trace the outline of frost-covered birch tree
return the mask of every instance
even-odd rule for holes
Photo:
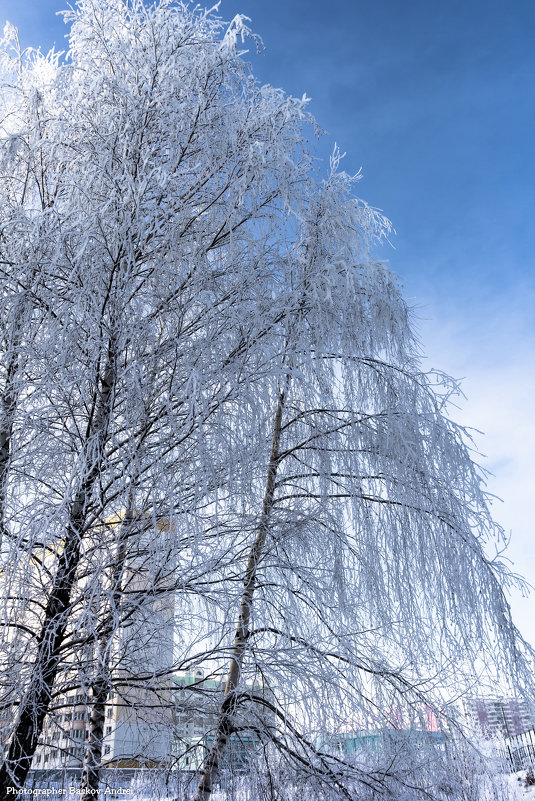
[[[329,179],[309,197],[295,237],[281,266],[278,301],[292,310],[275,330],[273,375],[259,385],[260,399],[237,412],[243,439],[244,496],[220,512],[220,530],[240,531],[247,548],[239,594],[232,578],[236,623],[218,726],[213,730],[195,801],[208,801],[231,738],[248,734],[277,748],[283,764],[293,765],[293,784],[315,797],[405,797],[423,797],[438,786],[443,765],[437,765],[434,786],[429,767],[438,757],[422,759],[418,746],[409,758],[405,749],[385,749],[383,761],[375,759],[373,767],[332,747],[343,732],[421,726],[426,709],[440,710],[454,682],[456,694],[483,663],[520,683],[530,680],[522,644],[512,623],[503,588],[511,579],[500,560],[488,557],[488,548],[501,547],[502,533],[491,518],[482,473],[474,463],[467,433],[447,417],[447,402],[456,385],[445,375],[422,372],[410,316],[394,275],[369,257],[374,238],[388,232],[383,219],[351,195],[353,179],[339,171],[339,156],[335,151]]]
[[[0,794],[24,784],[47,719],[62,710],[66,691],[81,690],[91,717],[82,784],[96,790],[101,770],[104,704],[113,689],[128,702],[143,681],[158,704],[165,678],[177,668],[205,664],[219,677],[230,659],[214,731],[205,731],[206,754],[196,798],[210,797],[232,735],[249,734],[266,749],[268,768],[275,747],[290,778],[313,794],[347,798],[362,790],[397,793],[415,777],[394,759],[371,767],[339,756],[329,745],[334,734],[349,727],[388,721],[399,706],[416,717],[424,704],[440,706],[439,689],[480,660],[524,680],[525,662],[502,590],[510,575],[488,552],[500,532],[494,525],[465,433],[445,416],[450,380],[421,372],[410,316],[393,274],[372,259],[373,244],[389,229],[386,220],[352,195],[353,180],[342,172],[336,151],[326,182],[316,181],[306,139],[307,103],[256,82],[238,48],[248,31],[242,16],[227,25],[216,14],[167,0],[148,6],[138,0],[81,0],[64,16],[71,27],[67,57],[18,52],[14,30],[6,28],[2,62],[0,261],[3,306],[0,401],[0,495],[3,616],[1,663],[4,759],[0,772]],[[158,642],[151,610],[166,603],[174,606],[177,650],[160,672],[140,672],[128,642]]]
[[[113,548],[115,529],[106,522],[130,508],[154,521],[194,509],[198,499],[223,479],[206,457],[208,440],[228,401],[250,374],[248,341],[263,337],[273,321],[257,302],[258,291],[271,267],[289,204],[297,205],[301,184],[307,180],[310,164],[302,136],[305,103],[255,83],[236,48],[245,28],[240,17],[228,28],[215,16],[166,1],[148,9],[142,3],[81,1],[66,17],[71,26],[68,60],[29,54],[14,65],[7,54],[6,103],[2,143],[13,191],[4,214],[19,217],[18,235],[23,242],[31,230],[42,249],[14,256],[13,233],[7,222],[2,230],[6,266],[15,277],[27,259],[41,277],[36,304],[49,315],[32,342],[31,362],[24,365],[23,416],[16,431],[10,396],[10,365],[17,348],[6,349],[7,438],[18,437],[24,460],[16,475],[3,481],[9,544],[3,552],[5,612],[13,623],[5,627],[4,649],[21,664],[15,703],[11,694],[5,704],[16,712],[7,730],[8,750],[0,775],[0,788],[23,785],[52,700],[73,682],[73,662],[83,631],[96,648],[80,667],[78,681],[90,690],[88,704],[100,704],[108,650],[97,648],[112,633],[96,599],[110,570],[121,572],[121,557]],[[23,623],[26,636],[15,640],[12,627]],[[209,560],[202,564],[201,573],[210,572]],[[118,581],[112,581],[108,605]],[[88,762],[99,761],[94,749]]]

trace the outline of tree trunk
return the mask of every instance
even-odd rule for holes
[[[105,719],[105,708],[107,699],[112,688],[112,677],[110,667],[110,650],[116,629],[113,625],[113,611],[119,602],[122,593],[121,580],[127,556],[126,537],[130,529],[133,518],[133,501],[131,496],[122,523],[121,521],[116,557],[114,561],[110,580],[111,586],[111,601],[108,612],[102,623],[102,634],[98,640],[99,673],[92,683],[91,713],[89,723],[89,738],[86,750],[82,778],[80,786],[82,790],[88,789],[98,791],[100,777]]]
[[[16,327],[8,354],[5,385],[0,398],[0,557],[2,552],[2,544],[9,534],[6,522],[6,507],[7,481],[11,451],[11,444],[14,414],[17,404],[18,394],[16,379],[19,369],[20,324],[16,322]]]
[[[26,692],[21,700],[19,716],[11,741],[7,756],[0,770],[0,798],[7,798],[9,787],[22,788],[27,776],[49,706],[69,617],[70,598],[80,557],[80,546],[88,503],[102,463],[104,441],[111,413],[113,390],[116,379],[116,356],[114,342],[109,342],[106,367],[102,378],[97,409],[93,423],[86,438],[87,455],[86,464],[88,468],[71,506],[64,545],[64,549],[59,558],[57,572],[48,600],[41,629],[36,640],[37,652]]]
[[[89,724],[89,739],[86,751],[80,789],[98,791],[100,776],[102,753],[102,742],[104,734],[105,714],[105,705],[111,687],[111,683],[107,669],[102,677],[95,680],[92,684],[92,706]]]
[[[261,517],[256,537],[250,552],[244,578],[240,609],[225,689],[214,740],[204,766],[194,801],[208,801],[212,792],[229,739],[232,733],[237,704],[236,691],[240,682],[242,669],[249,633],[249,623],[252,610],[258,565],[263,553],[269,529],[269,521],[273,505],[275,486],[280,457],[279,450],[285,395],[284,389],[279,396],[273,427],[272,444]]]

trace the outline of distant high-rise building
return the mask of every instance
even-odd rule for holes
[[[513,737],[535,728],[535,708],[523,699],[519,698],[491,697],[466,697],[464,701],[465,713],[472,727],[487,739]]]
[[[146,524],[146,516],[139,516],[140,532],[125,541],[124,553],[120,555],[112,550],[119,547],[110,536],[108,551],[102,553],[102,563],[96,565],[94,574],[88,571],[80,576],[72,593],[81,596],[91,589],[94,621],[84,628],[83,621],[68,636],[77,637],[81,645],[62,661],[58,672],[57,691],[52,699],[32,762],[33,771],[76,772],[82,768],[90,736],[89,716],[94,704],[93,674],[101,668],[96,654],[100,650],[107,653],[106,661],[112,687],[105,704],[101,762],[105,766],[147,767],[165,763],[171,752],[172,692],[169,688],[173,671],[174,628],[174,585],[173,564],[168,558],[169,521],[161,516],[154,526]],[[17,711],[17,698],[13,692],[13,700],[0,716],[0,746],[7,749]],[[29,565],[36,575],[35,581],[51,567],[36,560]],[[121,525],[122,515],[105,522],[111,533]],[[116,562],[120,565],[120,589],[116,589],[112,573]],[[99,528],[93,535],[88,535],[87,542],[95,547],[101,532]],[[108,626],[111,633],[106,636],[98,632]],[[35,622],[30,618],[22,622],[29,628]],[[50,551],[50,563],[55,557],[55,551]]]
[[[225,676],[209,674],[205,675],[205,671],[199,668],[191,672],[182,672],[175,676],[173,744],[174,765],[181,771],[194,771],[200,768],[213,743],[217,728],[226,680]],[[239,734],[231,734],[221,768],[238,772],[244,770],[260,746],[261,742],[257,733],[258,728],[268,731],[276,729],[277,722],[273,714],[260,705],[255,704],[253,700],[255,696],[273,701],[270,691],[258,682],[252,681],[243,683],[241,691],[244,701],[237,713],[240,730]]]

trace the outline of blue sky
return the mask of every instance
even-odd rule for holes
[[[505,502],[496,505],[496,517],[513,535],[510,552],[515,568],[535,584],[535,551],[532,506],[535,497],[533,399],[535,395],[535,289],[534,160],[535,124],[535,1],[452,0],[437,2],[410,0],[222,0],[219,13],[229,21],[238,11],[251,17],[251,27],[262,36],[267,51],[261,56],[251,55],[258,78],[300,96],[305,92],[312,98],[310,109],[328,135],[319,150],[326,157],[335,140],[347,155],[344,168],[353,173],[362,167],[364,177],[359,187],[362,197],[385,212],[397,230],[392,245],[381,253],[404,282],[406,295],[416,307],[427,366],[440,368],[461,379],[467,398],[453,416],[487,433],[476,440],[494,477],[488,487]],[[64,48],[65,25],[54,13],[65,5],[61,0],[2,0],[0,14],[19,28],[23,45]],[[532,603],[515,596],[512,603],[521,629],[535,643]]]

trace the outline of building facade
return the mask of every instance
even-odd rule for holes
[[[516,697],[497,697],[465,697],[464,702],[465,714],[471,728],[486,739],[507,738],[518,736],[535,728],[535,707],[524,699]]]

